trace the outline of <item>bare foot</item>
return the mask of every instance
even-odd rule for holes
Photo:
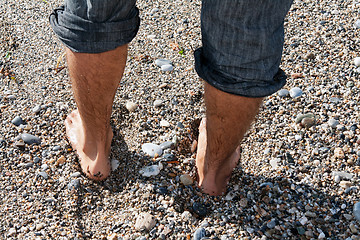
[[[76,151],[79,158],[81,167],[83,172],[90,178],[98,181],[103,180],[109,176],[111,168],[108,156],[109,157],[113,135],[111,128],[104,138],[97,137],[93,137],[92,133],[86,133],[78,110],[75,110],[69,114],[64,123],[66,128],[66,133],[70,142],[72,146]]]
[[[214,169],[214,166],[209,165],[205,160],[206,149],[207,145],[206,118],[203,118],[200,124],[196,159],[196,165],[199,178],[199,186],[203,191],[203,192],[213,196],[224,195],[226,191],[226,188],[231,176],[232,172],[237,165],[240,157],[240,148],[239,146],[229,159],[225,160],[218,169]]]

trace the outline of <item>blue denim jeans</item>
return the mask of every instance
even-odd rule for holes
[[[202,36],[202,42],[203,46],[195,51],[195,67],[199,76],[211,85],[224,92],[247,97],[264,97],[272,94],[284,86],[286,82],[286,75],[279,67],[282,53],[284,38],[284,29],[283,25],[284,19],[292,3],[292,0],[202,0],[201,20]],[[135,36],[138,30],[140,22],[139,17],[139,12],[135,5],[136,0],[65,0],[64,6],[54,10],[50,17],[50,22],[55,32],[63,43],[74,52],[98,53],[108,51],[131,41]]]

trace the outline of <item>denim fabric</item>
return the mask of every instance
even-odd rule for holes
[[[202,39],[203,46],[195,51],[195,68],[200,77],[213,86],[218,89],[232,94],[249,97],[264,97],[272,94],[285,85],[286,81],[286,75],[279,67],[282,53],[284,38],[284,29],[283,25],[284,19],[292,4],[292,0],[203,0],[201,17]]]
[[[139,16],[139,12],[135,5],[136,0],[65,0],[64,6],[54,10],[50,17],[50,22],[53,29],[63,43],[74,52],[98,53],[108,51],[130,42],[135,37],[139,27],[140,21]]]
[[[249,97],[262,97],[270,95],[285,85],[286,81],[286,75],[279,67],[281,58],[284,38],[284,30],[283,26],[284,18],[292,4],[292,0],[203,0],[201,17],[202,39],[203,46],[195,51],[195,68],[200,77],[219,90],[237,95]],[[76,52],[99,53],[114,49],[131,41],[135,36],[139,27],[139,12],[135,5],[136,0],[65,0],[64,6],[54,10],[50,17],[50,22],[55,32],[67,47]]]

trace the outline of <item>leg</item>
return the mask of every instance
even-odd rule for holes
[[[96,180],[103,180],[110,174],[110,164],[108,158],[110,151],[110,147],[113,134],[110,125],[110,119],[115,93],[123,73],[125,66],[127,54],[127,44],[113,50],[98,54],[75,53],[67,48],[67,58],[74,94],[78,109],[74,111],[66,118],[65,123],[67,135],[73,147],[77,152],[83,172],[89,177]]]
[[[263,98],[272,94],[284,86],[286,82],[286,77],[283,71],[279,69],[281,59],[284,36],[283,22],[284,18],[290,7],[292,0],[267,1],[257,0],[245,0],[241,1],[227,0],[202,0],[201,22],[203,47],[195,50],[195,68],[200,77],[206,81],[205,85],[206,125],[203,120],[200,129],[196,162],[199,178],[199,186],[203,188],[204,192],[213,195],[220,195],[224,193],[233,168],[237,165],[240,155],[239,144],[254,118]]]
[[[212,195],[220,195],[225,193],[227,184],[233,170],[237,165],[240,155],[239,145],[244,135],[248,129],[255,116],[262,101],[262,98],[250,98],[238,96],[223,92],[213,87],[205,82],[205,102],[207,109],[205,122],[204,118],[199,129],[199,141],[196,162],[199,178],[199,185],[205,193]]]

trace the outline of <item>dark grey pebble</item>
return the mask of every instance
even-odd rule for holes
[[[266,224],[269,229],[271,229],[275,227],[276,225],[276,221],[277,220],[273,219],[270,221],[266,223],[268,224]]]
[[[25,168],[29,168],[33,166],[33,163],[31,162],[29,162],[24,165]]]
[[[68,185],[68,189],[71,190],[76,189],[76,190],[80,188],[80,179],[75,179],[71,181]]]
[[[193,240],[200,240],[204,237],[206,236],[206,230],[203,228],[198,228],[195,232],[193,238]]]
[[[208,211],[207,207],[203,204],[198,202],[195,202],[192,207],[194,212],[195,213],[201,217],[203,217],[207,215],[207,211]]]
[[[46,172],[40,172],[37,174],[45,179],[45,180],[48,179],[49,176],[48,175]]]
[[[28,144],[39,144],[41,143],[41,139],[33,135],[27,133],[23,133],[22,135],[21,133],[21,137],[24,142]]]
[[[23,119],[19,116],[15,117],[11,122],[16,126],[19,126],[24,123]]]
[[[184,125],[180,122],[178,122],[177,125],[178,128],[184,129]]]
[[[36,157],[35,156],[34,161],[35,164],[40,162],[42,160],[38,157]]]
[[[176,156],[173,154],[164,154],[163,157],[166,161],[175,161],[176,160]]]

